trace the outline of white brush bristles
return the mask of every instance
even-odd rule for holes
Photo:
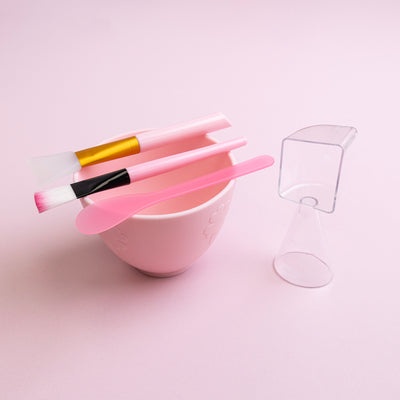
[[[30,166],[34,173],[39,184],[43,185],[51,182],[57,179],[73,173],[79,171],[81,168],[78,158],[74,152],[65,152],[52,155],[32,158],[30,161]]]
[[[37,208],[40,214],[41,213],[50,209],[71,201],[77,198],[70,184],[64,186],[58,187],[40,192],[35,193],[34,197]]]

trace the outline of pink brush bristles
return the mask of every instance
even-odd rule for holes
[[[38,192],[34,194],[34,197],[35,203],[39,212],[40,213],[41,213],[48,210],[48,205],[47,205],[45,200],[46,200],[45,196],[43,192]]]
[[[76,199],[75,193],[70,185],[66,185],[59,187],[53,188],[48,190],[35,193],[34,197],[36,205],[38,209],[39,213],[41,213],[50,209],[58,206],[65,203]]]

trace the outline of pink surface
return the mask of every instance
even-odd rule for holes
[[[0,398],[9,400],[44,399],[303,399],[396,399],[400,397],[399,229],[398,96],[400,89],[399,22],[400,6],[396,1],[257,1],[191,2],[13,1],[2,1],[0,24],[1,68],[0,129],[3,146],[1,165],[3,169],[0,288]],[[220,141],[245,134],[250,143],[234,152],[239,161],[267,152],[278,159],[282,138],[304,127],[322,123],[355,126],[360,133],[345,157],[335,214],[321,216],[335,278],[329,286],[312,291],[288,285],[273,272],[272,262],[297,206],[277,196],[278,169],[276,165],[262,177],[256,173],[238,181],[228,217],[212,247],[186,273],[171,279],[152,279],[124,265],[98,238],[81,235],[73,226],[80,204],[71,204],[38,216],[33,200],[34,180],[26,165],[29,157],[93,145],[108,137],[139,129],[166,125],[222,110],[231,120],[233,127],[215,134]]]

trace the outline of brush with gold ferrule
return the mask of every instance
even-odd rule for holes
[[[30,163],[33,171],[39,184],[46,184],[64,176],[77,172],[83,167],[115,159],[132,155],[159,147],[180,140],[192,137],[198,136],[232,126],[227,119],[222,113],[216,113],[204,117],[170,126],[169,127],[138,133],[133,136],[118,140],[75,152],[67,152],[46,156],[33,158]]]

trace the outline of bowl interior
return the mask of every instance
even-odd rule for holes
[[[232,159],[227,152],[185,166],[129,185],[94,194],[84,199],[84,202],[94,201],[105,198],[128,194],[149,192],[159,190],[181,182],[186,181],[213,171],[232,165],[233,163]],[[131,166],[170,155],[175,154],[216,143],[216,141],[208,136],[201,136],[174,143],[156,149],[134,155],[86,167],[74,175],[74,181],[86,179],[102,174]],[[230,182],[226,182],[210,187],[154,205],[140,212],[139,215],[150,215],[171,214],[191,209],[205,203],[210,200],[224,189]]]

